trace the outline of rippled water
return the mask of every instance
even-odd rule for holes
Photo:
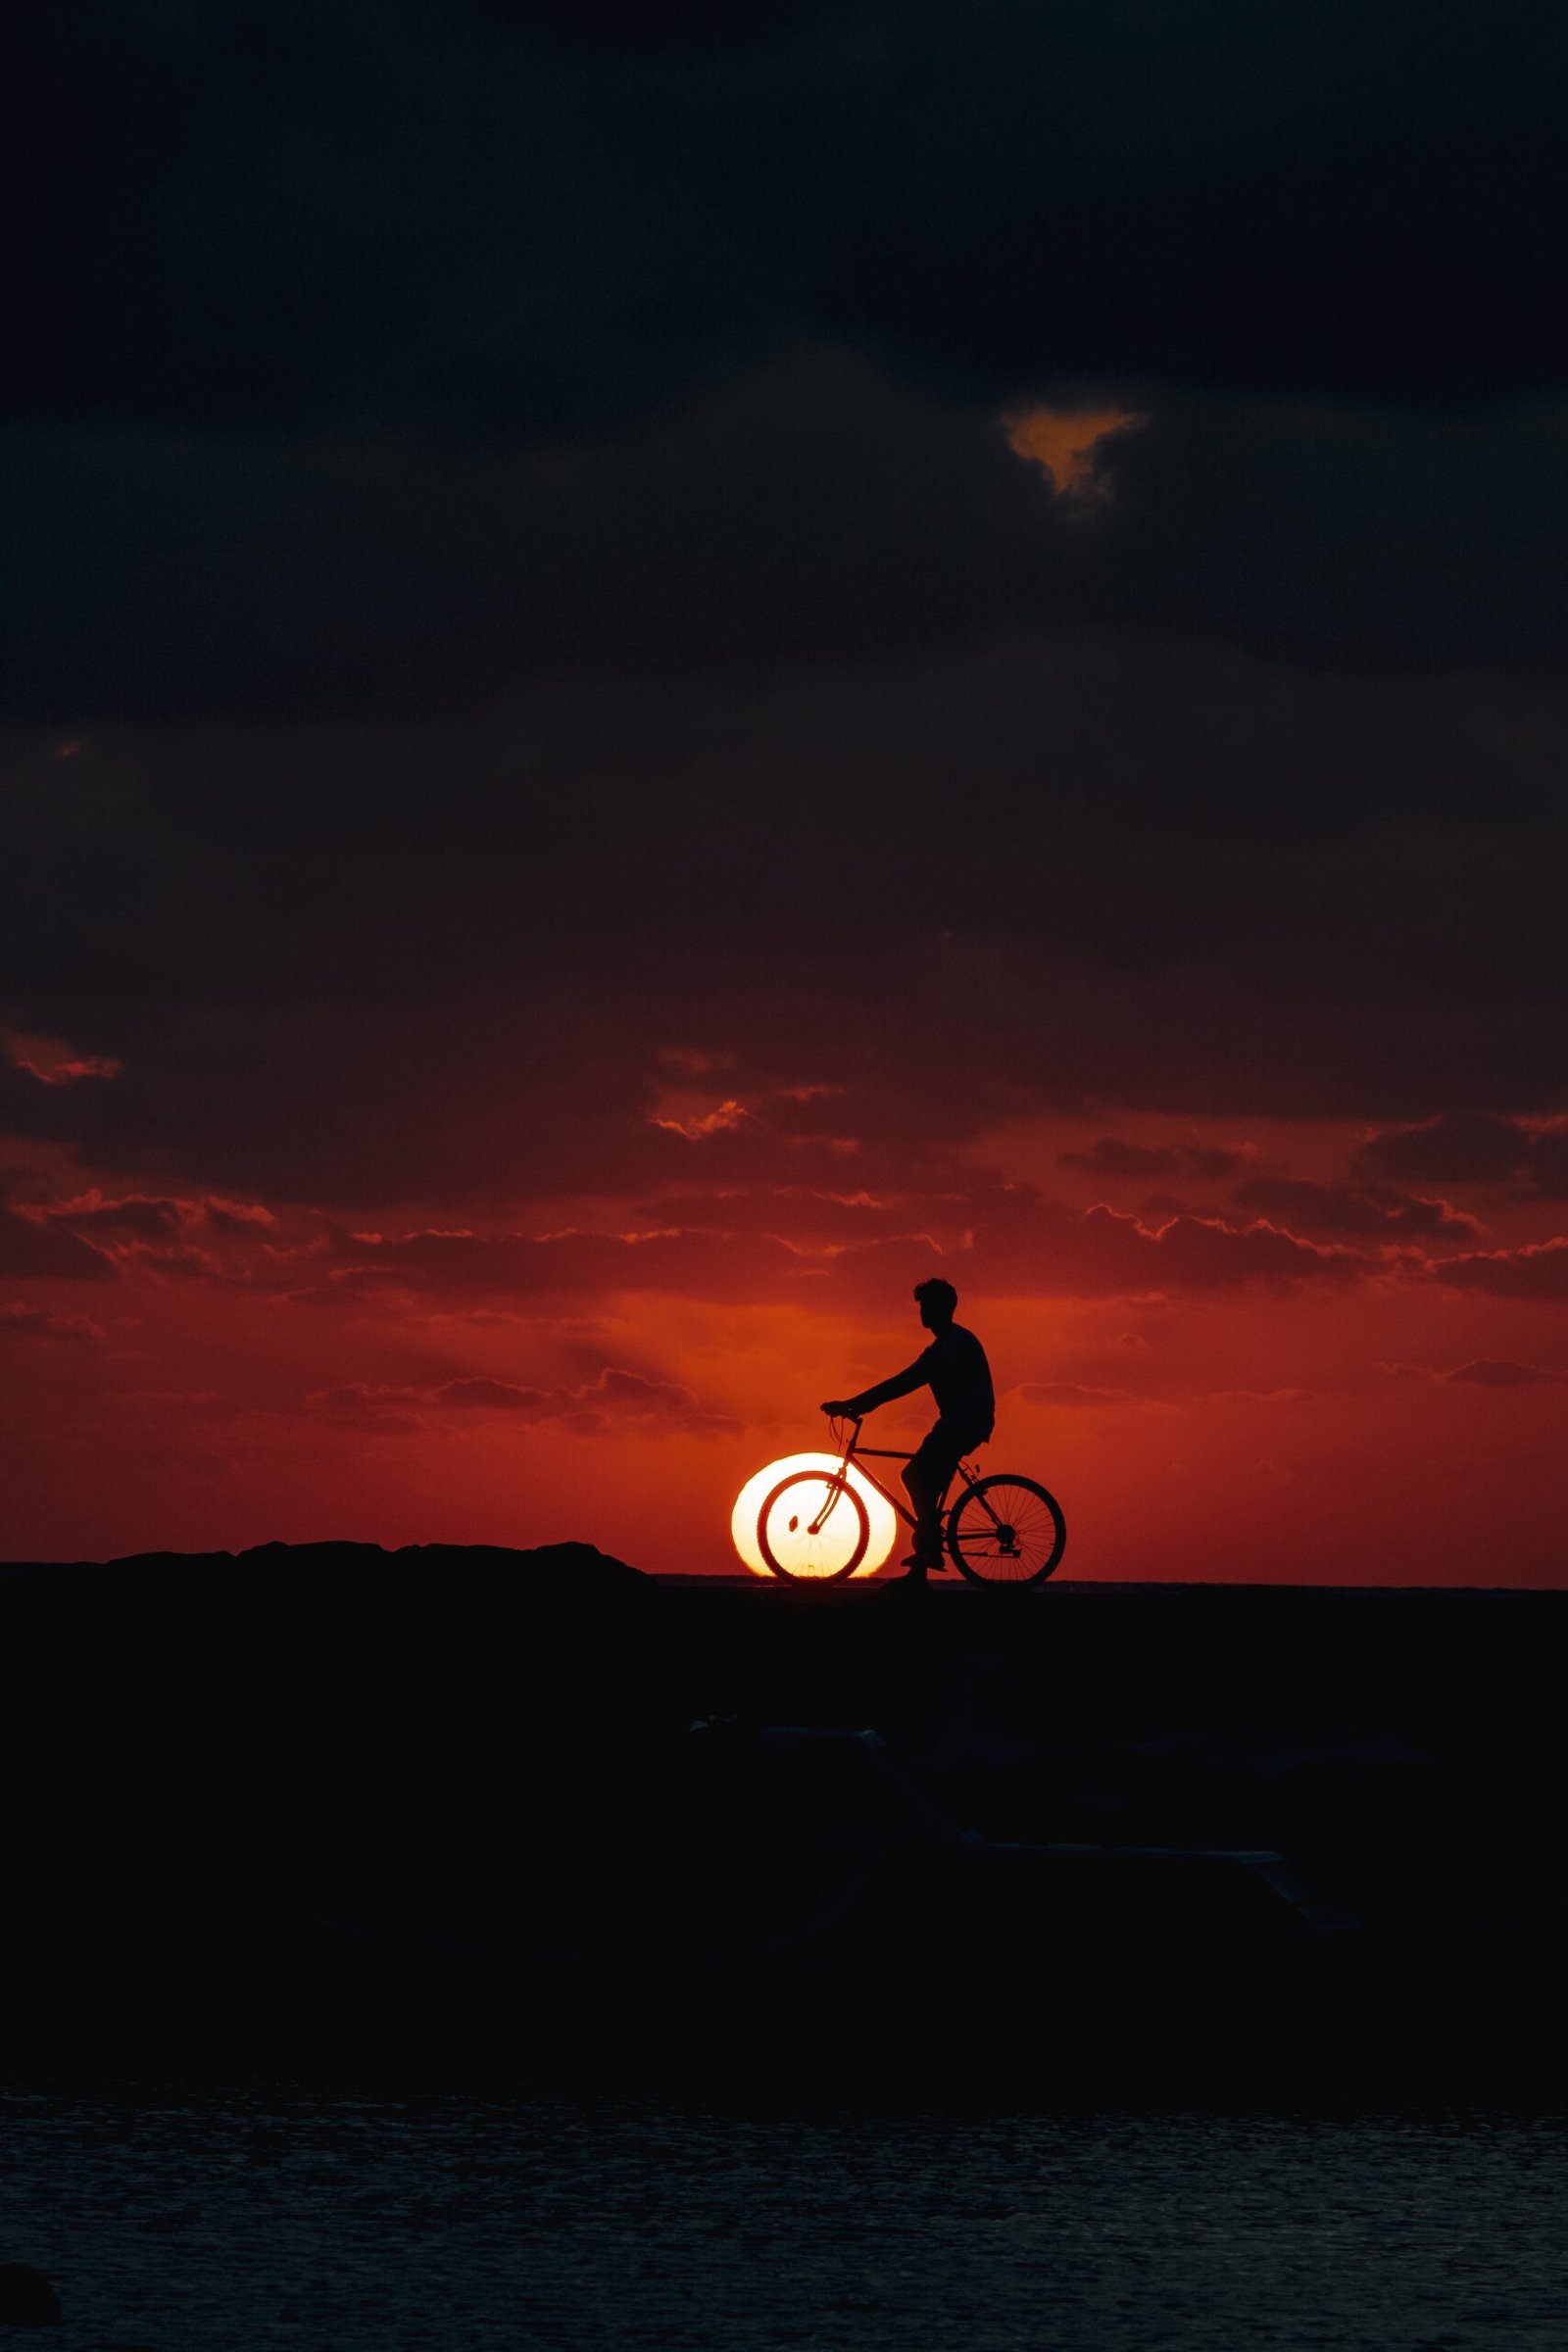
[[[1121,2114],[966,2118],[718,2116],[651,2103],[322,2100],[276,2094],[117,2101],[17,2095],[0,2102],[0,2260],[32,2261],[55,2280],[68,2325],[47,2339],[73,2352],[119,2342],[172,2352],[220,2347],[508,2347],[808,2348],[808,2352],[1183,2352],[1328,2346],[1347,2352],[1454,2352],[1506,2345],[1560,2352],[1568,2304],[1564,2122],[1472,2113],[1415,2119]]]

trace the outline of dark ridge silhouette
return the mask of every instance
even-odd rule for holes
[[[336,1544],[0,1570],[9,1918],[0,1975],[10,2075],[91,2066],[502,2078],[776,2073],[841,2090],[871,2079],[1083,2089],[1282,2080],[1365,2094],[1401,2065],[1436,2094],[1485,2080],[1537,2088],[1563,1957],[1563,1901],[1537,1826],[1558,1797],[1562,1593],[1052,1585],[1026,1592],[652,1579],[583,1544],[532,1550]]]

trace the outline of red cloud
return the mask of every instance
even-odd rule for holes
[[[1359,1188],[1327,1185],[1304,1180],[1252,1178],[1238,1186],[1232,1197],[1237,1205],[1283,1217],[1311,1230],[1351,1234],[1388,1241],[1415,1236],[1459,1240],[1474,1238],[1479,1230],[1476,1219],[1453,1211],[1446,1200],[1426,1199],[1375,1183]]]
[[[1189,1145],[1150,1148],[1109,1136],[1101,1138],[1085,1151],[1068,1151],[1057,1154],[1057,1165],[1109,1177],[1149,1178],[1185,1172],[1221,1180],[1237,1174],[1251,1156],[1251,1147],[1225,1148]]]
[[[739,1126],[753,1119],[754,1114],[747,1106],[733,1099],[726,1099],[710,1110],[683,1118],[672,1116],[653,1118],[652,1124],[664,1131],[678,1134],[690,1141],[696,1141]]]
[[[944,1248],[906,1228],[903,1234],[845,1248],[825,1270],[836,1284],[852,1286],[858,1299],[883,1295],[939,1267],[963,1291],[1023,1298],[1099,1298],[1220,1290],[1242,1285],[1277,1285],[1322,1280],[1350,1280],[1382,1270],[1382,1261],[1343,1247],[1314,1245],[1260,1219],[1243,1227],[1180,1212],[1156,1227],[1099,1203],[1081,1215],[1017,1187],[978,1188],[970,1201],[944,1200],[933,1223],[939,1235],[965,1206],[974,1222]]]
[[[107,1256],[71,1232],[0,1204],[0,1276],[50,1277],[74,1281],[115,1279],[116,1268]]]
[[[198,1204],[209,1227],[216,1235],[254,1239],[259,1233],[274,1231],[277,1222],[273,1212],[263,1205],[211,1199]]]
[[[1313,1244],[1261,1220],[1238,1228],[1220,1220],[1180,1214],[1153,1230],[1101,1203],[1084,1214],[1075,1233],[1058,1226],[1054,1238],[1064,1261],[1057,1277],[1063,1295],[1135,1295],[1165,1289],[1204,1291],[1246,1284],[1278,1284],[1323,1279],[1353,1279],[1369,1270],[1369,1260],[1358,1251]]]
[[[1527,1245],[1512,1250],[1469,1253],[1432,1262],[1428,1270],[1432,1278],[1445,1285],[1522,1299],[1568,1300],[1568,1238],[1557,1236],[1542,1244]]]
[[[51,1204],[45,1213],[52,1219],[81,1233],[155,1242],[171,1234],[205,1225],[215,1233],[250,1240],[275,1229],[276,1219],[265,1206],[226,1200],[131,1195],[107,1199],[95,1190],[77,1200]]]
[[[1099,1204],[1081,1214],[1031,1190],[983,1179],[958,1191],[886,1200],[802,1188],[700,1194],[650,1207],[650,1219],[676,1209],[687,1221],[612,1233],[572,1228],[544,1235],[461,1229],[355,1233],[313,1219],[282,1235],[268,1211],[227,1202],[145,1196],[85,1199],[9,1218],[12,1255],[36,1271],[108,1273],[114,1261],[155,1274],[286,1291],[318,1304],[373,1296],[578,1300],[636,1292],[719,1300],[800,1300],[806,1291],[838,1308],[878,1304],[941,1267],[969,1295],[1101,1298],[1354,1279],[1382,1271],[1388,1257],[1307,1240],[1265,1218],[1241,1224],[1180,1211],[1157,1222]],[[1402,1230],[1400,1207],[1375,1214],[1380,1239]]]
[[[50,1087],[65,1087],[85,1079],[114,1079],[121,1074],[123,1064],[119,1058],[81,1054],[61,1037],[7,1029],[0,1032],[0,1047],[14,1066]]]
[[[1521,1164],[1528,1144],[1524,1129],[1513,1119],[1481,1112],[1455,1112],[1410,1127],[1387,1131],[1369,1139],[1354,1155],[1358,1174],[1400,1180],[1446,1182],[1490,1181],[1505,1177]]]
[[[101,1340],[104,1336],[101,1327],[85,1315],[60,1312],[16,1301],[0,1304],[0,1337],[30,1337],[74,1343]]]
[[[81,1233],[139,1240],[157,1240],[179,1231],[185,1222],[185,1205],[176,1200],[136,1195],[111,1200],[94,1194],[79,1200],[53,1205],[47,1212],[51,1219]]]
[[[268,1244],[261,1279],[322,1305],[371,1294],[579,1299],[636,1291],[723,1301],[800,1299],[806,1285],[826,1303],[868,1305],[897,1294],[939,1267],[970,1294],[1093,1298],[1353,1278],[1382,1270],[1383,1260],[1351,1250],[1305,1241],[1263,1219],[1241,1226],[1180,1212],[1156,1226],[1100,1204],[1083,1214],[1042,1200],[1028,1188],[980,1185],[971,1192],[894,1202],[774,1191],[761,1209],[752,1197],[706,1196],[678,1204],[708,1215],[734,1216],[736,1227],[693,1223],[620,1234],[572,1229],[547,1235],[422,1230],[403,1235],[320,1229],[315,1242],[290,1253]],[[802,1231],[790,1233],[797,1205]]]
[[[708,1408],[685,1387],[608,1365],[591,1381],[576,1387],[542,1388],[511,1384],[480,1375],[423,1387],[354,1384],[313,1394],[308,1402],[333,1417],[376,1428],[390,1427],[389,1408],[416,1407],[429,1414],[481,1412],[514,1415],[528,1423],[560,1423],[579,1435],[672,1434],[710,1436],[730,1433],[742,1425],[732,1416]]]

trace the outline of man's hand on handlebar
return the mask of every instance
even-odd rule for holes
[[[849,1403],[845,1400],[830,1400],[822,1403],[819,1409],[825,1414],[834,1417],[853,1417]]]

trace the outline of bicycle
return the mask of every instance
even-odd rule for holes
[[[835,1445],[844,1443],[843,1458],[837,1470],[804,1469],[790,1473],[766,1494],[759,1512],[758,1546],[770,1572],[786,1581],[836,1582],[852,1577],[868,1547],[870,1530],[866,1503],[848,1476],[852,1462],[912,1530],[914,1514],[863,1462],[871,1458],[910,1460],[911,1452],[858,1446],[861,1418],[855,1417],[847,1443],[841,1440],[842,1423],[832,1421]],[[1063,1515],[1055,1498],[1038,1482],[1009,1472],[981,1476],[961,1460],[956,1474],[965,1490],[948,1509],[952,1481],[939,1499],[939,1513],[945,1509],[944,1546],[962,1575],[972,1583],[1023,1587],[1043,1583],[1058,1565],[1067,1540]]]

